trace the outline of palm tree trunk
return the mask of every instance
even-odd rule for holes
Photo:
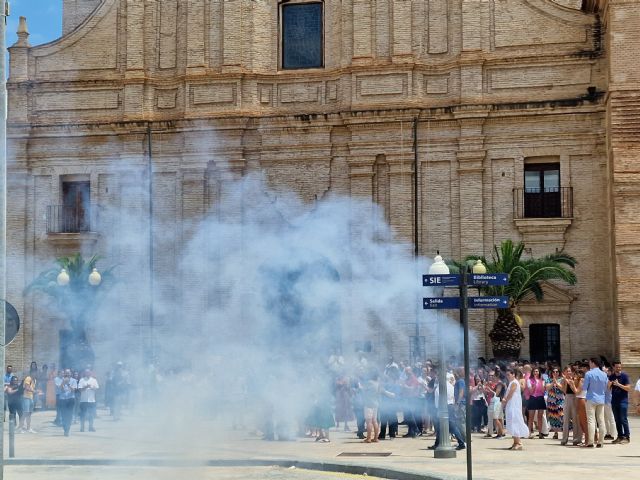
[[[71,333],[66,343],[62,348],[61,357],[62,367],[81,371],[89,366],[93,366],[95,361],[95,354],[90,344],[86,328],[86,323],[83,315],[79,314],[75,319],[71,321]]]
[[[515,318],[513,309],[498,309],[498,316],[489,335],[493,345],[493,357],[499,360],[515,360],[520,358],[521,347],[521,343],[524,338],[522,331]]]

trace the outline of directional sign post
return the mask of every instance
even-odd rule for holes
[[[467,297],[467,308],[476,309],[485,309],[508,308],[509,300],[509,296],[498,296],[494,297],[486,296],[480,297]],[[423,299],[423,309],[461,309],[461,297],[427,297]]]
[[[455,287],[459,286],[460,282],[460,275],[456,274],[451,274],[447,275],[423,275],[423,287]]]
[[[460,274],[423,275],[423,287],[459,287],[460,297],[429,297],[423,298],[423,309],[460,309],[460,319],[464,332],[464,337],[463,341],[465,378],[469,378],[470,367],[469,352],[469,332],[468,309],[493,308],[509,308],[509,296],[489,296],[467,297],[468,286],[480,287],[487,286],[508,286],[508,274],[502,273],[489,273],[479,274],[471,273],[469,266],[464,266]],[[466,425],[467,450],[467,480],[472,480],[471,422],[467,420]],[[466,395],[466,418],[471,419],[471,395]],[[451,456],[445,457],[436,455],[436,458],[451,458]]]
[[[460,298],[456,297],[432,297],[430,298],[423,298],[423,309],[460,309]]]
[[[508,285],[508,275],[503,273],[493,273],[491,274],[472,274],[470,280],[469,285],[474,286],[501,286]]]
[[[480,297],[469,297],[467,304],[468,308],[476,309],[481,308],[490,308],[494,309],[499,308],[508,308],[509,302],[509,296],[497,296],[493,297],[489,296],[482,296]]]

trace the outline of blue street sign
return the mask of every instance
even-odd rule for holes
[[[480,297],[468,297],[468,308],[508,308],[509,302],[509,296],[482,296]]]
[[[470,280],[469,285],[474,286],[486,286],[484,285],[501,286],[508,285],[508,274],[502,273],[492,273],[490,274],[472,274]]]
[[[431,297],[429,298],[423,298],[423,309],[460,309],[460,297]]]
[[[423,286],[428,287],[458,286],[460,283],[460,278],[461,278],[459,274],[439,274],[437,275],[423,275]]]

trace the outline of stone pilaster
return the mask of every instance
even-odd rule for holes
[[[640,275],[636,264],[640,249],[640,225],[636,215],[640,208],[640,177],[638,173],[640,154],[640,65],[637,61],[637,53],[640,49],[640,36],[637,29],[640,24],[640,0],[610,0],[602,3],[607,36],[606,43],[609,56],[609,93],[607,106],[609,119],[607,136],[609,164],[612,177],[611,198],[615,222],[611,222],[613,229],[613,253],[614,259],[616,328],[618,341],[617,350],[623,363],[640,367],[640,299],[637,294],[640,289]]]
[[[414,216],[413,183],[414,168],[412,160],[409,160],[397,157],[387,157],[389,168],[389,201],[390,212],[389,216],[390,222],[395,238],[409,245],[413,246],[414,236]]]
[[[226,0],[222,2],[223,22],[222,52],[223,70],[228,71],[235,71],[239,69],[243,60],[242,56],[243,32],[243,4],[242,0]]]
[[[348,158],[350,187],[350,193],[352,200],[352,207],[351,211],[352,219],[351,237],[352,241],[352,248],[358,249],[358,245],[361,243],[362,239],[370,238],[373,232],[370,230],[372,217],[373,180],[374,172],[375,156],[357,156]]]
[[[411,60],[412,54],[412,0],[393,0],[393,42],[392,46],[393,54],[393,61],[397,63],[403,63]]]
[[[377,60],[385,59],[389,59],[391,54],[390,49],[389,35],[391,18],[390,0],[377,0],[375,3],[375,55]]]
[[[198,335],[202,333],[202,322],[208,320],[201,314],[207,311],[206,289],[202,288],[207,282],[209,272],[205,262],[195,262],[193,256],[194,252],[202,249],[205,244],[202,238],[194,239],[204,218],[205,210],[204,202],[206,185],[206,170],[202,168],[182,169],[181,189],[182,193],[182,252],[188,252],[192,255],[191,260],[187,260],[188,270],[185,275],[181,273],[184,294],[182,303],[185,322],[185,326],[191,329],[191,334]]]
[[[482,36],[486,26],[484,21],[489,2],[482,0],[463,0],[462,5],[462,50],[460,58],[460,77],[461,85],[460,92],[462,104],[469,103],[477,103],[481,100],[483,87],[483,60],[481,54],[483,47],[483,40]]]
[[[483,124],[488,112],[484,111],[477,111],[473,112],[461,112],[457,113],[460,129],[459,147],[457,154],[460,200],[460,235],[461,241],[460,245],[462,258],[468,255],[478,255],[484,253],[484,239],[483,186],[484,164],[486,153],[484,146]]]
[[[127,82],[124,86],[124,115],[125,119],[137,119],[142,118],[144,111],[144,89],[145,69],[144,54],[144,13],[145,3],[137,0],[127,0],[126,5],[126,65],[125,78]]]
[[[187,38],[187,72],[191,74],[199,74],[205,72],[205,11],[204,0],[193,0],[186,2],[187,12],[187,23],[188,27],[186,32]]]
[[[371,61],[373,50],[372,32],[373,24],[373,12],[370,0],[353,0],[353,63],[358,64],[365,64]]]

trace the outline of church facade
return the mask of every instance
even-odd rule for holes
[[[520,310],[524,323],[523,357],[550,356],[564,362],[597,354],[620,357],[626,365],[640,367],[640,224],[635,217],[640,209],[640,64],[633,59],[640,48],[640,0],[64,0],[63,37],[45,45],[31,46],[24,21],[10,50],[8,145],[8,296],[23,319],[22,331],[8,350],[8,363],[27,364],[33,359],[57,361],[62,323],[39,310],[22,291],[55,257],[79,252],[104,254],[107,263],[119,264],[118,274],[148,290],[151,279],[171,277],[187,287],[192,280],[179,277],[180,253],[194,223],[213,210],[230,179],[261,171],[275,191],[294,191],[311,207],[329,194],[371,200],[379,204],[396,237],[421,255],[460,258],[474,254],[489,254],[503,239],[524,240],[527,256],[566,251],[577,258],[577,286],[548,285],[544,303],[528,302]],[[133,288],[120,301],[131,322],[122,333],[130,349],[143,355],[155,332],[173,328],[170,312],[151,312]],[[362,339],[376,354],[409,355],[415,325],[399,318],[397,336]],[[126,209],[149,234],[147,242],[108,248],[110,237],[119,234],[119,209]],[[490,358],[493,312],[474,312],[470,321],[479,341],[477,354]],[[181,313],[198,312],[200,299],[179,297]],[[172,295],[158,287],[154,295]]]

